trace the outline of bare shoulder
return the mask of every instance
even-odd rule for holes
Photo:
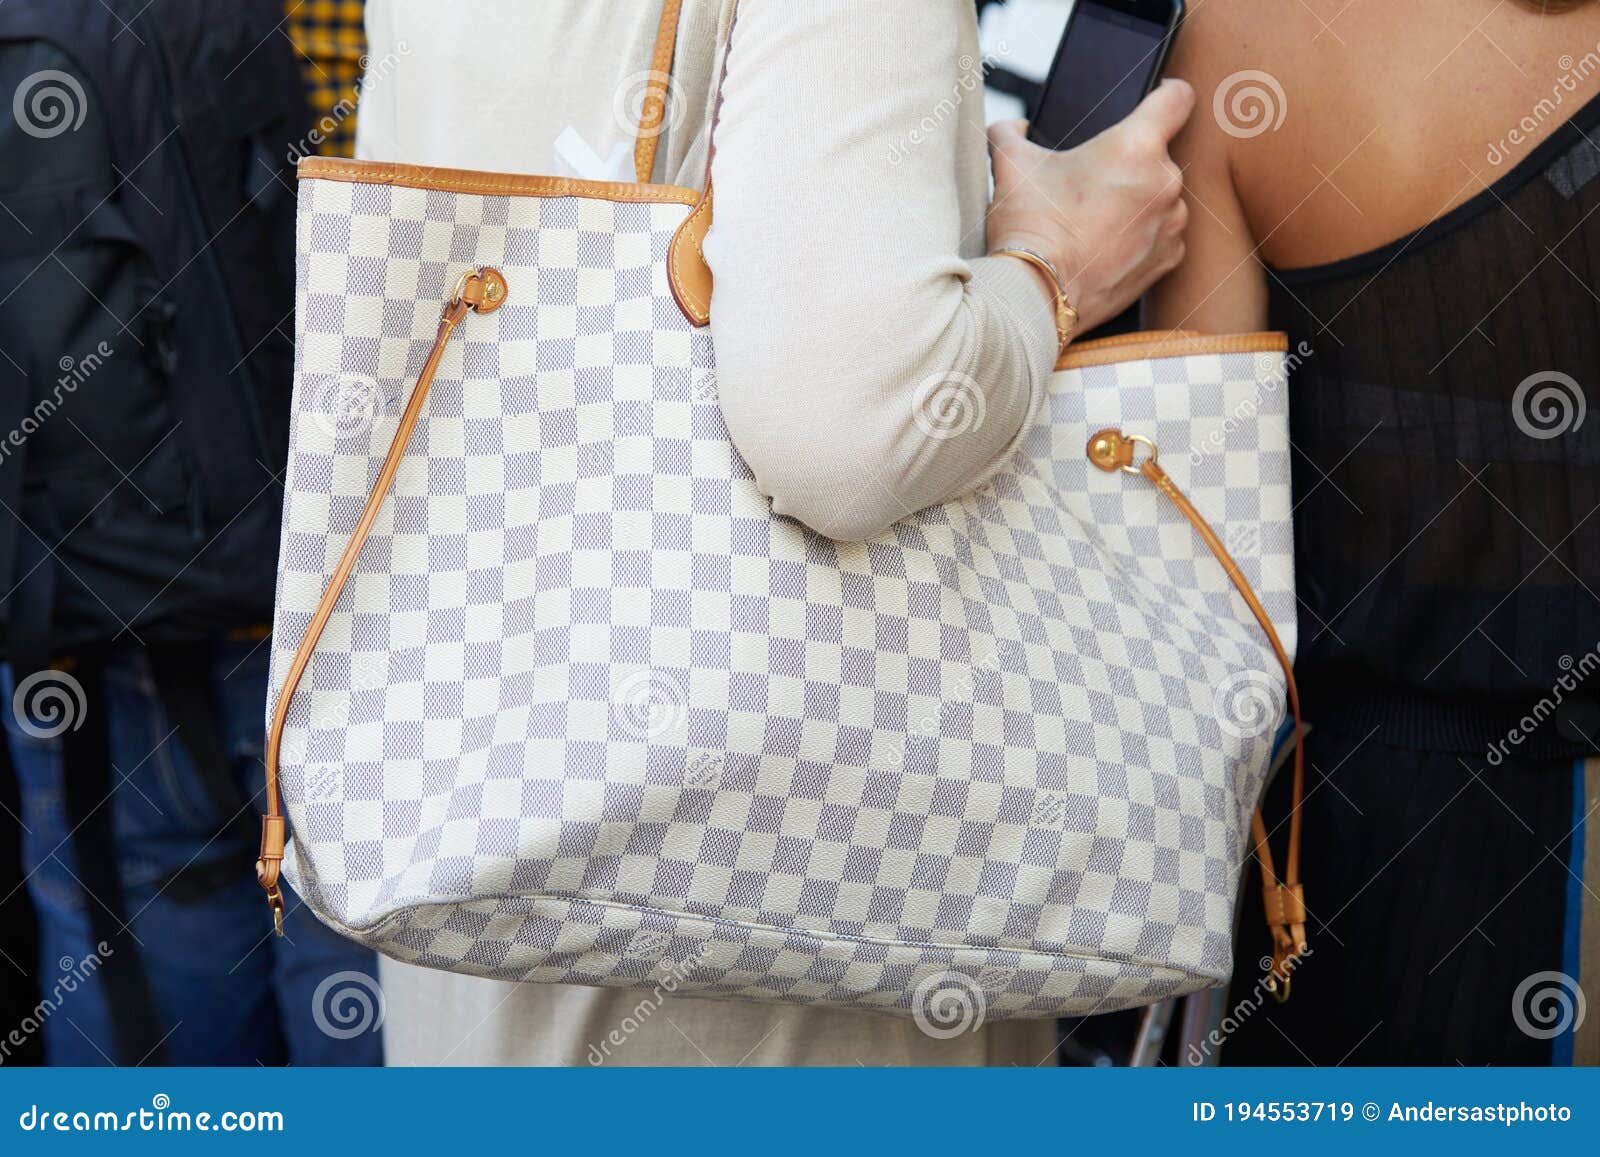
[[[1331,229],[1343,233],[1349,209],[1341,194],[1352,165],[1393,162],[1396,154],[1368,139],[1376,126],[1387,125],[1393,136],[1401,120],[1395,109],[1406,108],[1389,76],[1392,53],[1406,41],[1405,32],[1426,21],[1419,9],[1432,7],[1435,0],[1416,0],[1414,5],[1375,4],[1370,0],[1200,0],[1193,4],[1174,52],[1173,70],[1196,86],[1196,114],[1180,146],[1182,163],[1200,180],[1209,169],[1225,174],[1251,232],[1262,245],[1260,255],[1271,264],[1297,264]],[[1330,242],[1334,249],[1346,244],[1342,238]]]
[[[1550,78],[1564,55],[1581,56],[1600,36],[1600,4],[1588,4],[1555,16],[1503,0],[1193,0],[1171,68],[1197,87],[1197,111],[1180,149],[1198,177],[1211,167],[1225,171],[1266,261],[1282,267],[1331,261],[1401,237],[1487,188],[1500,170],[1485,160],[1485,147],[1550,91]],[[1583,98],[1600,93],[1599,76]]]
[[[1299,4],[1270,0],[1189,0],[1181,32],[1176,47],[1177,52],[1212,61],[1231,55],[1247,55],[1263,41],[1278,39],[1280,31],[1296,31],[1310,16]]]
[[[1319,44],[1319,34],[1327,28],[1319,12],[1324,0],[1191,0],[1173,53],[1172,66],[1173,73],[1202,80],[1219,79],[1245,68],[1294,69],[1314,53]]]
[[[1240,176],[1241,145],[1254,145],[1283,126],[1289,97],[1279,76],[1292,71],[1298,45],[1314,34],[1299,7],[1269,0],[1193,0],[1167,72],[1192,84],[1197,97],[1193,115],[1171,150],[1183,173],[1189,224],[1184,263],[1151,294],[1150,315],[1153,325],[1216,332],[1232,332],[1262,328],[1266,319],[1265,283],[1257,257],[1256,238],[1262,235],[1248,213],[1247,189]]]
[[[1235,152],[1231,142],[1254,140],[1280,129],[1297,94],[1313,90],[1319,76],[1314,51],[1324,27],[1318,11],[1324,0],[1200,0],[1191,4],[1167,71],[1190,82],[1196,89],[1196,109],[1190,135],[1207,143],[1208,154],[1190,158],[1198,163]]]

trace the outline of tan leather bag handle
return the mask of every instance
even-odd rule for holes
[[[715,137],[722,110],[723,94],[741,0],[733,0],[726,37],[722,51],[708,134],[704,177],[699,202],[674,234],[669,255],[670,286],[679,308],[694,327],[701,328],[709,324],[713,277],[704,256],[703,245],[713,219],[713,193],[712,168],[715,152]]]
[[[662,131],[674,58],[682,0],[665,0],[652,58],[648,84],[641,110],[640,125],[636,136],[635,163],[637,181],[642,184],[651,183],[660,135]]]

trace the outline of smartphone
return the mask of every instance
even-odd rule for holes
[[[1125,118],[1157,83],[1185,14],[1183,0],[1076,0],[1030,126],[1029,140],[1056,151],[1077,147]]]

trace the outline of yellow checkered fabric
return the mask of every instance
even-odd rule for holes
[[[357,88],[367,47],[364,26],[364,0],[286,0],[286,29],[298,52],[314,118],[311,150],[326,156],[352,157],[355,143]]]

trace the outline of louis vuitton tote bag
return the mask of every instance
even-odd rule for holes
[[[1240,871],[1253,852],[1262,860],[1281,981],[1304,940],[1296,828],[1280,879],[1256,807],[1291,693],[1294,610],[1283,336],[1154,335],[1074,348],[1062,361],[1039,419],[987,484],[863,544],[837,544],[773,514],[728,437],[717,403],[708,274],[698,248],[711,219],[711,192],[648,183],[653,136],[643,132],[637,185],[474,173],[314,158],[301,162],[294,410],[275,624],[260,881],[281,916],[280,871],[320,920],[402,961],[507,980],[652,987],[670,970],[681,993],[922,1013],[939,1001],[981,1000],[990,1018],[1107,1012],[1221,983],[1229,977]],[[674,3],[661,34],[670,61]]]

